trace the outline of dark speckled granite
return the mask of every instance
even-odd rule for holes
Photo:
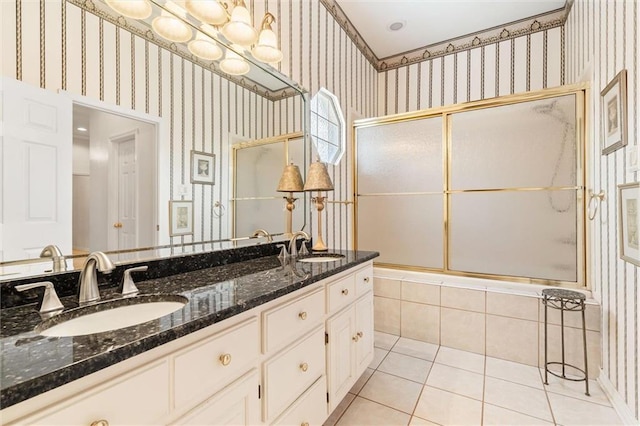
[[[2,368],[0,372],[0,407],[5,408],[183,336],[275,299],[379,256],[376,252],[341,251],[343,258],[328,263],[310,263],[292,262],[284,264],[274,255],[244,259],[254,253],[244,253],[240,256],[225,256],[220,260],[189,258],[183,265],[188,272],[166,274],[177,269],[173,259],[144,263],[150,266],[146,281],[137,282],[141,295],[168,294],[182,295],[190,300],[184,308],[164,317],[124,329],[83,336],[69,337],[44,337],[34,331],[42,321],[33,304],[0,309],[0,353]],[[121,298],[114,283],[100,290],[104,301]],[[76,297],[63,297],[62,302],[69,310],[77,307]],[[162,273],[154,272],[153,267],[164,269]],[[219,265],[207,268],[207,262]],[[4,292],[14,292],[12,288],[4,288]],[[224,258],[232,259],[236,263],[225,262]]]

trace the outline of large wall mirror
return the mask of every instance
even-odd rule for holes
[[[256,61],[247,50],[239,49],[251,72],[240,77],[224,73],[216,61],[207,61],[188,53],[187,48],[149,35],[149,23],[135,21],[119,15],[98,0],[90,10],[87,2],[71,0],[68,4],[67,26],[84,11],[90,42],[104,43],[100,80],[100,91],[91,92],[92,82],[85,80],[83,90],[39,88],[33,81],[20,81],[2,74],[2,195],[0,233],[0,281],[52,272],[51,260],[39,257],[45,245],[57,245],[67,260],[67,270],[77,269],[87,253],[98,250],[110,253],[113,260],[125,262],[181,253],[204,251],[266,242],[251,236],[258,227],[283,237],[286,218],[281,193],[276,192],[278,180],[286,161],[295,161],[304,173],[311,153],[305,127],[308,107],[305,90],[268,64]],[[188,232],[172,236],[170,204],[188,206],[189,220],[183,224]],[[304,200],[299,200],[293,229],[305,227]],[[206,176],[197,174],[192,161],[194,152],[209,166]],[[86,55],[92,46],[88,43],[86,52],[69,48],[69,62]],[[151,1],[155,15],[160,15],[162,6]],[[83,75],[91,75],[92,63],[87,61]],[[101,21],[100,38],[92,20]],[[120,52],[109,40],[118,36]],[[213,40],[226,50],[228,40]],[[117,77],[112,74],[116,63],[120,66]],[[194,21],[189,17],[187,24],[195,31]],[[69,86],[73,86],[74,74],[69,74]],[[38,16],[22,18],[38,22]]]

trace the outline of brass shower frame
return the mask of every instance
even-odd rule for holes
[[[442,117],[442,130],[443,192],[430,192],[384,193],[367,194],[368,197],[390,195],[404,196],[409,195],[440,195],[444,196],[443,209],[443,268],[434,268],[374,262],[374,266],[411,271],[436,273],[457,276],[535,284],[552,285],[573,288],[590,288],[588,279],[589,269],[587,258],[590,246],[587,229],[586,214],[587,205],[586,192],[588,153],[586,146],[587,140],[586,131],[589,127],[589,118],[587,106],[591,88],[587,82],[510,95],[441,107],[354,121],[352,131],[352,149],[354,154],[352,160],[354,208],[352,226],[354,249],[358,250],[358,204],[360,195],[358,193],[358,159],[357,133],[358,129],[421,119]],[[449,258],[450,235],[449,231],[451,194],[460,193],[484,192],[538,191],[541,190],[568,190],[576,192],[577,204],[576,208],[577,218],[577,282],[515,276],[461,271],[449,269]],[[450,154],[452,141],[451,114],[550,98],[574,94],[576,98],[576,186],[560,187],[522,187],[490,189],[450,190],[451,168],[451,159]]]

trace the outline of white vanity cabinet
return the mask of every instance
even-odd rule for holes
[[[372,265],[370,261],[262,305],[138,355],[1,411],[3,425],[90,425],[101,420],[108,421],[99,425],[269,425],[321,425],[365,370],[373,358],[373,318]]]

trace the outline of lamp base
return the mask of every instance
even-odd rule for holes
[[[320,238],[313,246],[311,250],[314,252],[324,252],[328,251],[328,247],[325,244]]]

